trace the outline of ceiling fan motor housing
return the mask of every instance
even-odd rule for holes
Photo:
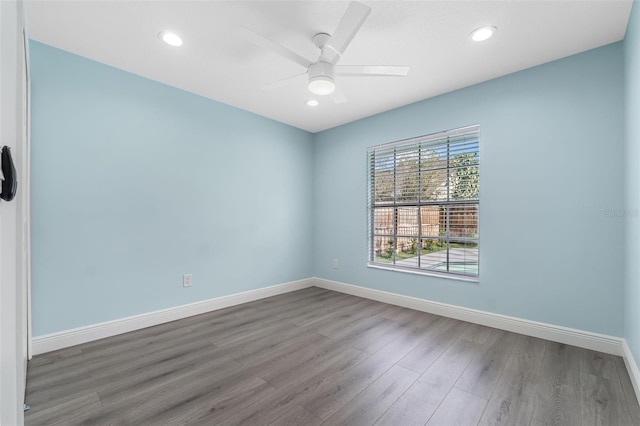
[[[308,70],[309,80],[309,91],[318,95],[326,95],[330,94],[335,90],[334,69],[334,65],[323,61],[319,61],[309,66]]]

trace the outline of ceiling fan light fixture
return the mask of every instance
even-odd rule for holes
[[[332,78],[328,76],[315,76],[317,77],[310,78],[308,86],[309,91],[314,94],[321,96],[325,96],[330,94],[335,91],[335,84]]]
[[[164,41],[166,43],[172,46],[177,47],[181,46],[183,43],[182,39],[176,34],[172,32],[167,31],[163,31],[158,34],[158,37]]]
[[[335,89],[334,72],[334,66],[328,62],[319,61],[309,66],[308,71],[309,79],[308,88],[311,93],[321,96],[325,96],[333,93]]]
[[[475,29],[470,35],[470,39],[474,41],[479,42],[484,41],[492,37],[497,29],[495,26],[485,26]]]

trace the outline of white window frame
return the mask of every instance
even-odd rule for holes
[[[479,242],[480,180],[480,125],[475,125],[370,147],[367,151],[368,195],[368,267],[479,282]],[[403,214],[407,214],[413,226],[407,234],[405,227],[399,225]],[[411,245],[409,259],[401,258],[400,253],[407,245],[408,239]],[[427,215],[438,215],[437,225],[425,225]],[[389,247],[383,247],[384,242],[388,238]],[[401,179],[412,184],[401,184]],[[380,215],[377,224],[375,215]]]

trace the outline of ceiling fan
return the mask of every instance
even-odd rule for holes
[[[317,60],[313,61],[267,38],[257,34],[247,29],[244,29],[245,36],[253,43],[271,51],[306,68],[305,72],[262,86],[263,89],[269,90],[278,88],[288,84],[291,80],[304,75],[308,75],[308,88],[311,93],[322,96],[330,95],[335,103],[346,103],[346,98],[343,93],[336,89],[335,76],[406,76],[409,71],[409,66],[343,65],[336,65],[370,13],[371,8],[361,3],[353,1],[349,5],[333,35],[325,33],[318,33],[312,37],[312,43],[321,50]]]

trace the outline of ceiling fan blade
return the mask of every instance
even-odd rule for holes
[[[243,36],[256,45],[269,50],[306,68],[308,68],[313,62],[291,50],[277,43],[246,28],[242,28],[241,33]]]
[[[334,103],[337,104],[342,104],[347,102],[347,99],[343,92],[337,88],[329,95]]]
[[[389,66],[381,65],[383,66],[364,65],[360,66],[354,65],[345,65],[341,66],[339,65],[335,67],[335,75],[340,76],[406,76],[410,70],[410,66]]]
[[[336,51],[337,53],[330,62],[335,64],[351,42],[354,37],[370,13],[371,12],[371,8],[361,3],[353,1],[349,5],[336,30],[332,36],[329,43],[332,49]]]
[[[304,75],[306,75],[306,72],[298,74],[270,83],[266,84],[262,86],[261,85],[261,89],[269,91],[279,89],[289,84],[291,80],[295,79]]]

